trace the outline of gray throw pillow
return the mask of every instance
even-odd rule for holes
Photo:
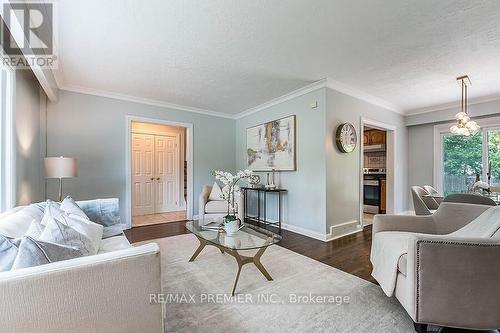
[[[0,272],[7,271],[11,270],[13,264],[18,253],[18,249],[21,239],[13,239],[0,235]]]
[[[53,217],[52,219],[48,221],[48,222],[39,238],[40,241],[53,243],[64,246],[72,247],[81,251],[85,255],[92,255],[97,253],[98,249],[95,249],[92,240],[87,237],[74,229],[62,223]]]
[[[88,220],[89,218],[85,213],[78,205],[71,196],[67,196],[62,202],[59,208],[69,216],[74,215],[76,215]]]
[[[36,240],[30,237],[23,237],[19,245],[17,255],[12,266],[12,270],[41,265],[53,262],[71,259],[84,256],[85,255],[80,249]]]
[[[98,223],[106,227],[116,225],[121,223],[119,212],[119,200],[115,198],[109,199],[99,199],[82,201],[78,201],[78,205],[85,213],[92,222]]]

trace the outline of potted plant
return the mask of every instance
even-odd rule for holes
[[[250,178],[253,174],[251,170],[247,170],[239,171],[234,175],[228,172],[217,170],[214,173],[216,179],[221,182],[224,186],[222,192],[222,197],[227,203],[228,208],[227,215],[223,217],[224,229],[228,235],[231,235],[238,231],[240,226],[241,221],[236,217],[235,197],[235,193],[239,193],[240,190],[237,184],[240,180]]]

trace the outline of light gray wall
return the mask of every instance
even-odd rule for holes
[[[296,115],[296,139],[297,171],[291,172],[281,172],[276,175],[277,185],[288,190],[283,203],[283,222],[291,226],[322,234],[325,230],[325,158],[324,149],[325,127],[324,123],[325,115],[326,90],[323,88],[271,107],[245,117],[236,120],[236,165],[239,170],[247,168],[246,153],[246,128],[291,115]],[[275,201],[271,201],[268,206],[269,218],[274,220]],[[318,102],[318,107],[314,110],[309,106],[314,102]],[[265,173],[260,173],[263,183],[266,179]]]
[[[77,200],[119,196],[122,220],[125,221],[126,176],[125,169],[126,139],[126,116],[131,115],[193,124],[194,150],[194,181],[194,214],[198,214],[198,197],[203,185],[213,183],[214,179],[210,172],[215,169],[235,170],[234,120],[183,111],[66,91],[61,91],[57,102],[48,104],[48,155],[76,157],[79,161],[79,178],[65,180],[65,193],[74,196]],[[50,181],[47,194],[52,198],[57,197],[57,181]]]
[[[407,144],[408,137],[403,116],[361,100],[333,90],[328,88],[327,94],[325,150],[326,148],[326,181],[327,233],[332,226],[354,221],[359,221],[360,209],[360,144],[362,144],[362,135],[360,131],[361,116],[362,117],[392,125],[396,127],[396,148],[395,193],[396,201],[394,206],[395,212],[407,211],[408,207],[407,167],[408,163]],[[337,126],[345,122],[350,122],[355,126],[358,136],[358,144],[354,152],[348,154],[342,153],[337,149],[335,142],[335,133]]]
[[[433,185],[433,161],[434,155],[433,138],[434,132],[433,125],[420,125],[418,126],[413,126],[408,128],[409,136],[409,187],[414,186]]]
[[[39,139],[44,136],[44,117],[41,113],[40,102],[40,91],[38,82],[30,70],[16,70],[15,105],[14,125],[15,129],[14,133],[16,144],[16,199],[17,205],[21,205],[44,200],[44,191],[45,189],[42,174],[43,167],[42,162],[42,157],[45,150],[44,142]]]

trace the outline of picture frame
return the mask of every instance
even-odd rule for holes
[[[246,128],[246,148],[247,168],[255,172],[278,171],[296,171],[296,114],[283,117]]]

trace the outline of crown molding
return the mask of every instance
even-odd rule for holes
[[[455,100],[457,101],[436,105],[422,108],[407,110],[405,113],[406,116],[410,116],[415,115],[435,112],[447,110],[457,108],[455,109],[459,109],[460,105],[460,100]],[[485,103],[492,102],[500,100],[500,93],[496,94],[479,97],[473,99],[469,99],[468,105],[472,105]]]
[[[395,105],[383,99],[374,96],[369,94],[350,86],[335,80],[328,78],[327,81],[327,87],[350,96],[358,99],[363,100],[369,103],[389,110],[395,112],[399,114],[404,114],[403,110]]]
[[[215,111],[211,110],[188,106],[170,103],[164,101],[145,98],[96,89],[71,85],[62,85],[59,89],[67,91],[97,96],[114,99],[136,103],[149,105],[190,112],[222,118],[231,119],[235,119],[235,115]]]
[[[264,103],[259,105],[236,114],[234,118],[239,119],[250,115],[273,106],[277,105],[292,99],[303,95],[316,90],[322,88],[326,87],[327,79],[322,79],[288,93],[276,98],[270,100]]]

